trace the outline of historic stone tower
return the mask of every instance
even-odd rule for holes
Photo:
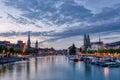
[[[84,35],[84,47],[86,51],[88,47],[89,48],[91,46],[90,39],[89,35],[85,34]]]
[[[38,49],[38,41],[36,39],[35,48]]]
[[[28,34],[27,46],[29,48],[31,48],[31,44],[30,35],[30,31]]]

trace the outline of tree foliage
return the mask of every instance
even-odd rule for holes
[[[69,54],[71,55],[75,55],[76,53],[76,48],[74,44],[69,48]]]

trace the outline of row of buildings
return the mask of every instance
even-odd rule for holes
[[[22,41],[23,40],[18,40],[17,43],[12,43],[9,41],[0,41],[0,46],[6,47],[8,49],[13,48],[15,50],[20,50],[24,52],[27,48],[33,48],[31,46],[30,33],[29,31],[28,36],[27,44]],[[36,41],[35,46],[35,48],[39,49],[38,48],[38,41]]]
[[[68,51],[66,50],[56,50],[53,48],[39,48],[39,44],[37,40],[36,39],[35,45],[33,48],[31,45],[31,36],[29,31],[28,36],[27,43],[22,42],[24,41],[18,40],[17,43],[10,43],[10,41],[0,41],[0,46],[5,47],[8,49],[13,48],[14,50],[18,50],[23,51],[23,52],[27,49],[31,51],[34,50],[32,51],[37,50],[38,52],[38,54],[47,55],[51,54],[49,55],[54,54],[64,54]]]
[[[6,47],[7,49],[14,48],[14,50],[22,50],[24,52],[25,51],[27,47],[26,43],[22,43],[24,42],[20,40],[19,41],[18,40],[16,44],[14,43],[10,43],[10,41],[0,41],[0,46]]]
[[[84,40],[83,41],[84,43],[82,47],[81,46],[81,50],[86,50],[84,51],[89,50],[97,50],[110,49],[119,49],[120,47],[120,41],[111,43],[104,43],[103,40],[102,42],[100,37],[99,35],[99,40],[95,42],[91,42],[90,39],[89,35],[87,34],[84,35]]]

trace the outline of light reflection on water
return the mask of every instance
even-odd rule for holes
[[[76,63],[68,60],[65,56],[47,56],[45,57],[37,58],[33,58],[28,61],[19,62],[10,64],[2,65],[0,67],[0,80],[120,80],[120,68],[104,68],[88,64],[83,63],[85,62],[80,62]]]
[[[106,80],[108,80],[108,76],[109,70],[106,66],[106,68],[104,68],[104,73]]]

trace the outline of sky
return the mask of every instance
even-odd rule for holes
[[[0,39],[1,41],[8,40],[6,41],[11,41],[11,43],[16,43],[18,39],[19,40],[24,40],[22,41],[27,42],[28,31],[29,33],[29,30],[31,34],[31,38],[32,46],[34,46],[35,41],[38,40],[39,42],[39,47],[43,48],[47,48],[53,47],[56,49],[66,49],[74,43],[78,49],[82,44],[83,46],[83,35],[85,34],[89,34],[90,36],[91,42],[96,41],[98,41],[99,35],[101,36],[101,40],[105,42],[103,43],[108,43],[118,41],[120,40],[120,0],[0,0]]]

